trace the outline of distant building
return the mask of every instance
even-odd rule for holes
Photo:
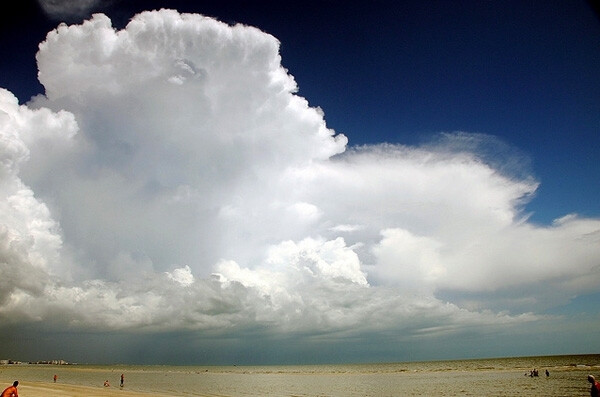
[[[0,360],[0,365],[17,364],[21,364],[21,362],[19,361],[8,359],[4,359]]]
[[[72,363],[70,363],[64,360],[49,360],[33,361],[35,362],[30,361],[26,363],[14,360],[8,359],[0,359],[0,365],[12,365],[21,364],[42,365],[72,365]]]

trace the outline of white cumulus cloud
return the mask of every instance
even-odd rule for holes
[[[327,127],[324,112],[297,95],[297,83],[282,65],[277,38],[244,25],[231,26],[204,16],[163,10],[139,14],[122,30],[114,29],[109,18],[99,13],[79,25],[62,24],[48,34],[37,55],[40,81],[47,91],[21,107],[10,92],[0,89],[0,320],[48,321],[58,316],[72,329],[150,330],[167,331],[176,329],[241,331],[253,326],[273,332],[336,333],[402,332],[412,336],[452,333],[466,327],[511,325],[549,319],[534,313],[541,300],[562,304],[575,295],[600,292],[600,220],[569,215],[546,227],[529,223],[522,209],[539,185],[532,177],[510,174],[500,161],[482,155],[476,142],[495,142],[490,136],[463,133],[445,134],[442,143],[419,147],[386,144],[351,148],[345,136]]]

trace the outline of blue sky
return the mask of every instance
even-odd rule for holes
[[[547,223],[569,212],[598,217],[598,153],[600,146],[600,79],[597,72],[600,56],[598,16],[590,3],[583,1],[524,2],[518,1],[503,3],[469,1],[447,2],[353,2],[342,5],[337,1],[283,3],[275,1],[239,2],[140,1],[118,2],[106,7],[97,6],[86,13],[99,11],[111,16],[116,26],[124,25],[137,11],[173,7],[181,11],[202,13],[230,23],[242,23],[258,27],[281,40],[282,63],[298,81],[301,95],[325,110],[328,126],[348,136],[352,146],[382,142],[417,144],[440,132],[467,131],[497,136],[532,160],[530,170],[541,182],[535,198],[527,205],[535,222]],[[38,44],[57,21],[46,16],[34,2],[24,2],[13,16],[6,13],[0,49],[9,55],[2,64],[1,85],[14,91],[22,102],[40,92],[34,55]],[[68,15],[66,21],[78,21],[82,16]]]
[[[69,361],[203,363],[250,363],[407,360],[536,354],[595,353],[600,348],[594,331],[600,324],[600,219],[598,174],[600,146],[600,18],[585,1],[529,2],[334,2],[205,2],[179,1],[43,2],[21,2],[13,15],[3,14],[0,33],[1,126],[4,162],[1,215],[5,283],[0,283],[0,355],[37,360],[59,354]],[[148,345],[164,346],[153,353],[145,352]],[[24,343],[15,343],[15,335],[27,335]]]

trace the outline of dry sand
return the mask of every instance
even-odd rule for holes
[[[72,385],[57,383],[31,382],[24,382],[19,384],[18,389],[19,397],[113,397],[117,396],[126,397],[148,397],[157,396],[158,394],[143,393],[128,391],[119,387],[91,387]],[[12,384],[12,382],[1,382],[2,386]]]

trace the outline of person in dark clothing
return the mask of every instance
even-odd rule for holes
[[[591,384],[591,386],[590,393],[591,397],[600,397],[600,383],[598,383],[593,375],[588,375],[588,380]]]

